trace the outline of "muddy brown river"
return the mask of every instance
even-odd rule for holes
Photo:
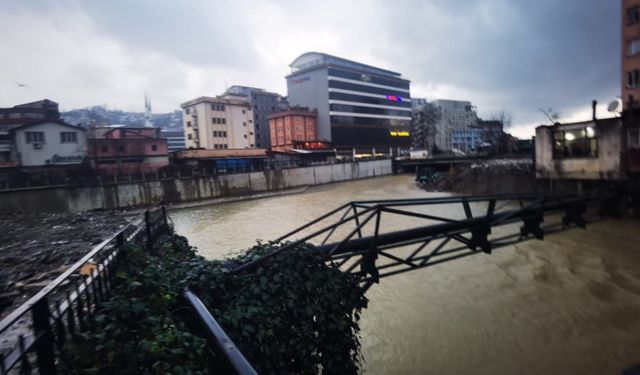
[[[640,362],[640,218],[619,220],[609,219],[589,225],[587,229],[571,229],[545,237],[544,241],[530,240],[497,250],[491,255],[482,254],[383,279],[368,290],[369,306],[363,313],[361,338],[366,374],[620,374],[622,370]],[[350,200],[412,198],[447,195],[423,192],[414,185],[412,176],[400,175],[316,187],[300,194],[170,211],[177,230],[207,258],[220,258],[251,246],[258,239],[273,239]],[[401,228],[411,224],[400,218],[389,227]],[[433,206],[431,213],[444,215],[445,206]]]

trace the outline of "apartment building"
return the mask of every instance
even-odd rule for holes
[[[216,97],[200,97],[181,104],[183,115],[183,126],[185,134],[185,144],[187,149],[222,149],[255,148],[255,135],[252,106],[249,101]]]
[[[270,139],[268,117],[269,115],[278,111],[278,104],[280,95],[259,88],[235,85],[228,88],[220,98],[244,100],[249,102],[253,109],[253,125],[255,137],[255,147],[268,149],[271,146]]]
[[[622,69],[621,86],[623,109],[627,109],[634,106],[637,107],[640,105],[640,0],[622,0],[622,51],[621,61]]]
[[[447,151],[453,149],[452,130],[465,130],[474,127],[478,124],[478,117],[474,106],[468,101],[437,99],[429,103],[438,109],[440,116],[439,120],[436,124],[434,144],[437,149],[441,151]]]

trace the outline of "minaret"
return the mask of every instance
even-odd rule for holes
[[[147,94],[145,92],[145,105],[144,126],[147,127],[154,127],[152,121],[151,106],[150,101],[148,98]]]

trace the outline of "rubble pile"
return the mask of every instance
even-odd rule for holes
[[[88,252],[91,248],[126,224],[126,220],[114,213],[98,212],[80,213],[15,215],[0,215],[0,286],[0,318],[5,316],[61,273]]]

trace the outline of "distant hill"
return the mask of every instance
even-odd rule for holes
[[[127,112],[119,110],[108,109],[102,106],[93,106],[93,107],[82,109],[76,109],[64,112],[61,112],[61,116],[64,121],[70,124],[86,127],[93,125],[110,125],[121,124],[132,127],[142,127],[144,124],[144,112]],[[177,110],[170,113],[152,115],[152,120],[155,126],[164,129],[182,129],[182,111]]]

